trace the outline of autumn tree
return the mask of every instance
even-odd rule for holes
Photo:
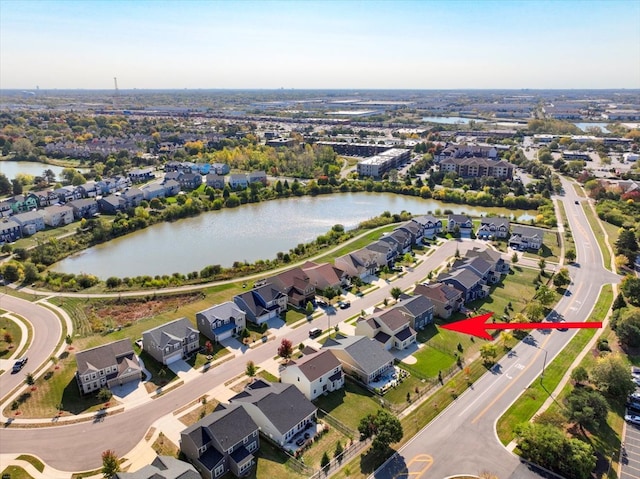
[[[283,338],[279,347],[278,346],[277,354],[286,361],[290,359],[293,353],[293,349],[292,342],[285,338]]]
[[[635,384],[632,379],[631,372],[626,363],[619,354],[608,354],[608,355],[598,358],[595,365],[591,370],[590,374],[592,381],[599,390],[610,397],[625,397],[635,390]]]
[[[246,369],[245,371],[248,377],[252,378],[256,375],[257,369],[254,362],[252,361],[248,361],[246,365]]]
[[[115,451],[111,450],[107,450],[102,453],[102,460],[103,466],[101,471],[104,479],[109,479],[113,477],[117,472],[120,472],[120,463]]]

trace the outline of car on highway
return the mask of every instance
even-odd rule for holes
[[[28,357],[24,357],[15,361],[15,362],[12,369],[12,373],[16,373],[20,371],[26,364],[28,360]]]
[[[625,415],[625,421],[632,424],[636,425],[640,425],[640,416],[634,415]]]

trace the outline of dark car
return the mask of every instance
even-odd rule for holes
[[[322,330],[319,328],[311,328],[313,329],[309,330],[309,337],[311,338],[315,338],[322,334]]]
[[[24,358],[18,359],[14,364],[12,369],[12,373],[16,373],[20,371],[26,364],[29,358],[25,357]]]
[[[342,309],[346,309],[350,307],[351,305],[352,304],[348,301],[344,302],[342,302],[339,304],[339,308]]]

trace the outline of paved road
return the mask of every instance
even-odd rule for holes
[[[389,461],[372,475],[377,479],[419,479],[423,476],[441,478],[456,474],[479,474],[484,471],[489,471],[502,479],[538,477],[523,466],[519,458],[506,450],[499,442],[495,433],[495,424],[501,415],[540,374],[545,366],[554,358],[575,334],[577,330],[564,331],[536,331],[529,335],[529,340],[521,342],[513,349],[513,353],[501,360],[492,371],[488,372],[409,442]],[[579,199],[571,186],[566,184],[566,193],[560,199],[564,204],[570,226],[575,236],[578,264],[569,268],[573,282],[569,289],[570,293],[562,298],[554,310],[567,321],[583,321],[587,319],[603,285],[618,282],[620,278],[603,267],[601,253],[581,207],[574,202]]]
[[[0,400],[17,386],[24,383],[25,374],[32,371],[50,358],[53,354],[56,346],[61,337],[62,330],[59,318],[51,311],[39,305],[3,293],[0,297],[0,309],[15,312],[26,319],[31,323],[34,337],[25,354],[29,359],[27,364],[20,373],[12,374],[10,370],[6,371],[0,377]]]
[[[258,364],[275,356],[279,342],[279,338],[246,353],[242,356],[225,363],[223,367],[215,368],[192,381],[185,387],[180,387],[153,401],[107,418],[102,422],[87,422],[76,424],[34,429],[0,428],[0,442],[4,453],[30,453],[38,456],[51,466],[59,470],[77,471],[93,469],[101,465],[100,453],[108,448],[114,449],[119,456],[124,456],[141,440],[151,424],[161,417],[203,395],[216,386],[243,373],[249,359]],[[390,297],[388,289],[378,289],[363,297],[353,300],[351,308],[346,310],[337,310],[335,315],[320,317],[290,332],[287,336],[295,345],[307,338],[310,327],[321,327],[325,329],[356,314],[362,309],[368,308]],[[462,255],[468,249],[479,244],[471,241],[447,242],[412,271],[392,284],[404,289],[425,278],[430,271],[455,254],[456,246]],[[82,438],[82,453],[78,454],[78,438]]]

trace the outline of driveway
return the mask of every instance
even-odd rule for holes
[[[111,388],[114,397],[120,402],[125,405],[125,407],[146,402],[148,399],[148,393],[143,381],[132,381],[134,382],[127,383],[120,386],[116,386]]]

